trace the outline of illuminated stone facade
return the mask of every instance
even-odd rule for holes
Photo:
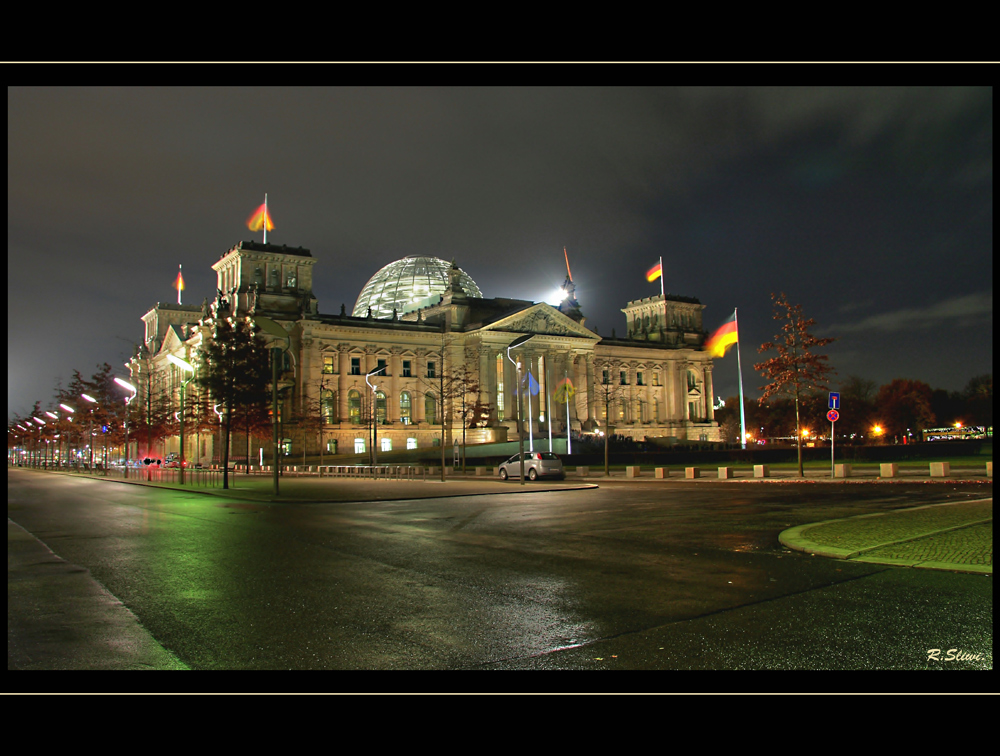
[[[287,410],[322,413],[324,453],[351,454],[369,449],[368,420],[373,395],[364,377],[384,365],[384,370],[369,379],[376,385],[379,451],[434,447],[442,441],[442,373],[450,378],[463,368],[467,379],[466,408],[478,405],[484,412],[475,427],[465,429],[467,444],[516,440],[516,372],[505,350],[516,337],[532,333],[532,338],[513,352],[541,390],[530,398],[531,431],[536,437],[552,423],[553,433],[565,435],[566,426],[583,433],[604,430],[607,410],[613,432],[641,440],[647,436],[680,441],[718,441],[712,406],[712,359],[702,347],[701,305],[694,298],[659,296],[627,303],[625,338],[603,338],[587,328],[571,281],[566,281],[567,298],[558,306],[513,299],[481,297],[473,280],[454,264],[439,260],[423,268],[438,271],[440,294],[412,289],[414,309],[398,304],[405,299],[404,284],[380,285],[385,297],[362,295],[352,314],[322,315],[312,291],[314,259],[309,250],[241,241],[213,264],[218,282],[216,298],[197,307],[159,304],[145,315],[145,344],[129,365],[141,394],[177,396],[181,377],[165,357],[169,353],[184,357],[195,354],[202,337],[200,325],[213,317],[259,315],[275,320],[287,330],[290,345],[280,383]],[[303,434],[286,422],[282,435],[293,459],[305,451],[310,458],[319,453],[319,431]],[[212,438],[188,440],[185,454],[204,463],[212,462]],[[461,435],[460,398],[450,402],[444,444]],[[565,403],[567,378],[574,394]],[[233,437],[237,457],[241,457],[239,441]],[[176,450],[176,438],[164,448]],[[524,413],[529,415],[527,392]]]

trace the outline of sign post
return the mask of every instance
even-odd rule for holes
[[[839,419],[839,413],[837,409],[832,407],[835,395],[838,406],[839,404],[839,394],[831,394],[831,400],[830,398],[831,408],[827,413],[827,417],[831,423],[831,481],[834,477],[835,470],[834,459],[835,434],[834,430],[835,426],[835,422]]]

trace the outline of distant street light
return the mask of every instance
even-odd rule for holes
[[[125,432],[126,436],[125,443],[125,470],[124,477],[128,479],[129,457],[129,435],[128,412],[129,404],[137,396],[137,388],[130,383],[116,376],[113,380],[120,386],[132,392],[132,396],[125,399],[125,404],[126,408],[125,415]]]
[[[60,407],[62,408],[71,415],[75,414],[75,410],[74,408],[63,403],[60,403]],[[72,446],[72,436],[70,436],[68,444],[68,457],[70,457],[72,453],[71,444]],[[69,459],[68,462],[69,465]]]
[[[184,469],[185,465],[184,442],[184,416],[185,394],[186,386],[193,378],[194,368],[191,364],[184,360],[179,358],[172,354],[167,354],[168,361],[185,371],[191,372],[193,377],[181,381],[180,390],[180,463],[179,484],[184,486]]]
[[[535,334],[527,334],[516,339],[508,345],[506,349],[508,360],[515,365],[516,372],[518,415],[519,454],[520,462],[520,484],[524,486],[524,458],[523,429],[523,407],[521,385],[521,363],[519,359],[516,363],[510,356],[510,350],[514,348],[522,345],[531,338]]]
[[[89,464],[89,472],[93,474],[93,415],[94,407],[91,407],[90,412],[90,419],[88,443],[89,449],[89,455],[90,459]],[[87,394],[83,393],[79,395],[85,400],[92,404],[96,404],[97,400]]]
[[[366,384],[372,389],[372,422],[373,432],[371,457],[373,466],[377,465],[377,385],[373,385],[368,379],[369,377],[385,370],[384,365],[367,373],[365,377]]]

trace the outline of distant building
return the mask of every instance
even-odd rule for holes
[[[379,451],[431,447],[441,443],[443,411],[446,425],[445,444],[461,433],[460,400],[441,401],[441,374],[451,377],[462,368],[476,392],[465,395],[466,407],[478,406],[482,414],[466,421],[467,444],[516,440],[516,374],[505,349],[519,335],[534,336],[511,356],[520,357],[539,394],[531,396],[531,431],[536,437],[552,423],[553,433],[594,432],[605,428],[605,407],[609,406],[612,432],[641,440],[647,436],[695,442],[720,440],[713,412],[712,358],[703,349],[702,304],[689,297],[657,296],[629,302],[622,311],[627,319],[624,338],[606,338],[587,328],[571,279],[565,281],[566,297],[559,306],[507,298],[484,298],[476,282],[456,265],[434,257],[407,257],[383,267],[367,282],[350,314],[321,314],[312,291],[314,258],[308,249],[244,241],[229,249],[213,266],[218,280],[216,298],[199,306],[158,303],[142,317],[146,327],[143,345],[128,365],[139,391],[139,406],[151,405],[154,398],[178,397],[181,376],[165,356],[169,353],[190,360],[202,340],[202,326],[216,317],[264,315],[286,328],[291,344],[282,375],[283,419],[311,410],[322,414],[324,453],[350,454],[368,452],[371,393],[364,376],[379,367],[385,368],[375,377]],[[319,453],[320,431],[303,434],[286,421],[281,435],[288,454],[309,456]],[[207,464],[217,460],[213,437],[190,435],[185,457]],[[157,456],[177,450],[177,437],[148,452]],[[237,459],[247,453],[236,433],[232,439]],[[267,460],[271,443],[263,441]]]

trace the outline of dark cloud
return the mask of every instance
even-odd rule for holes
[[[642,274],[662,255],[668,292],[701,298],[708,329],[740,307],[741,345],[748,353],[773,334],[769,293],[783,290],[838,341],[829,350],[835,368],[883,382],[902,374],[953,390],[992,366],[992,298],[984,293],[992,277],[992,90],[988,88],[328,88],[14,88],[8,89],[8,413],[26,411],[34,399],[47,400],[56,377],[121,359],[142,336],[141,315],[158,300],[172,300],[177,264],[184,264],[187,302],[199,302],[216,288],[211,266],[235,241],[254,237],[243,224],[267,191],[276,226],[268,240],[310,248],[318,261],[314,288],[325,313],[351,307],[366,280],[382,266],[409,253],[454,258],[487,295],[543,299],[566,276],[562,248],[567,247],[583,311],[602,334],[624,330],[624,302],[658,293]],[[726,358],[715,368],[718,393],[736,392],[735,360]],[[755,386],[758,380],[744,359],[744,382]],[[893,323],[891,349],[883,340]]]

